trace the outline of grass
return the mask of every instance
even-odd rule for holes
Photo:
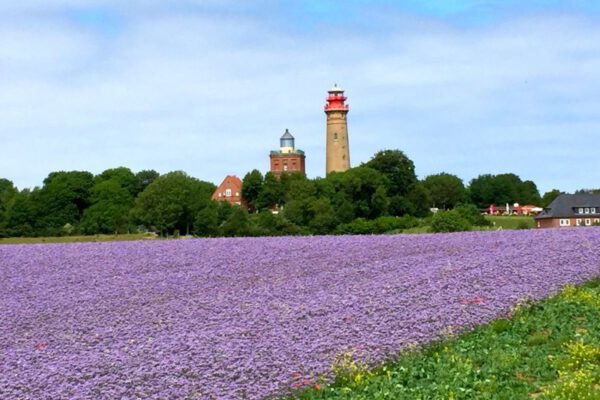
[[[535,228],[535,222],[533,217],[521,216],[486,216],[486,219],[492,222],[493,228],[512,229]]]
[[[501,228],[505,230],[522,229],[528,229],[535,228],[535,222],[533,217],[521,216],[486,216],[485,218],[493,224],[488,227],[478,227],[476,226],[471,229],[476,230],[496,230]],[[431,225],[422,225],[420,226],[401,230],[401,233],[414,234],[431,233]]]
[[[600,279],[579,287],[567,286],[556,296],[535,304],[517,308],[505,319],[497,320],[456,337],[449,334],[446,339],[421,349],[407,350],[394,361],[370,370],[355,360],[351,354],[342,355],[332,367],[337,379],[329,386],[322,382],[312,382],[292,394],[291,399],[524,399],[600,399]]]
[[[70,236],[48,237],[20,237],[0,238],[0,244],[24,244],[47,243],[61,243],[84,242],[95,242],[118,241],[126,241],[148,239],[152,239],[156,237],[151,234],[137,233],[135,234],[103,235],[92,235]]]

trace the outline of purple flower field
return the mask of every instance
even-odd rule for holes
[[[429,235],[251,238],[0,246],[0,399],[259,399],[288,393],[299,381],[315,382],[318,375],[330,376],[333,358],[350,350],[374,362],[394,357],[405,346],[435,339],[441,332],[472,326],[505,314],[520,300],[544,298],[566,283],[578,283],[600,275],[600,228],[575,228]]]

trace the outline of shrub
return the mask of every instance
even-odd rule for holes
[[[337,231],[342,234],[370,234],[374,233],[375,227],[373,221],[370,221],[363,218],[358,218],[347,224],[342,224],[337,227]]]
[[[523,220],[522,221],[518,221],[520,222],[518,223],[516,229],[522,230],[523,229],[530,229],[531,227],[529,223],[527,221]]]
[[[472,225],[479,226],[489,226],[490,222],[484,217],[476,206],[472,204],[460,204],[454,208],[458,213]]]
[[[470,230],[471,226],[471,222],[466,219],[456,210],[449,211],[440,211],[433,217],[431,227],[432,232],[454,232],[465,231]]]

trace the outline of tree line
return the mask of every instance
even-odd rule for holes
[[[124,167],[109,169],[97,175],[84,171],[51,172],[40,187],[19,190],[8,179],[0,179],[0,236],[48,236],[78,234],[110,234],[153,230],[163,235],[190,234],[201,236],[242,236],[345,233],[379,233],[415,227],[423,219],[431,218],[430,208],[453,209],[466,220],[478,223],[479,210],[494,204],[513,203],[547,205],[561,192],[554,190],[541,197],[534,182],[521,180],[516,174],[480,175],[466,186],[458,176],[446,173],[431,175],[422,180],[417,179],[413,162],[401,150],[384,150],[375,154],[369,161],[347,171],[332,173],[323,178],[308,179],[301,173],[283,174],[280,178],[254,170],[244,175],[242,193],[247,209],[210,199],[216,187],[213,183],[199,180],[179,170],[162,175],[151,169],[135,173]]]

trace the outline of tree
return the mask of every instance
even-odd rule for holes
[[[320,196],[334,200],[334,209],[347,202],[353,206],[354,210],[354,218],[360,217],[370,219],[376,218],[387,213],[389,202],[387,196],[388,179],[385,175],[377,170],[363,165],[340,173],[338,172],[330,173],[321,185]]]
[[[294,199],[300,199],[312,196],[316,196],[316,187],[315,180],[309,180],[302,172],[294,172],[290,174],[282,174],[280,177],[280,181],[283,193],[283,200],[281,204],[284,204],[288,201]]]
[[[104,181],[100,180],[91,190],[91,206],[85,210],[81,223],[83,229],[86,234],[107,233],[125,233],[129,231],[129,215],[134,203],[134,199],[128,188],[121,185],[119,178],[114,177]]]
[[[256,201],[257,207],[258,210],[267,209],[272,209],[284,202],[284,198],[283,187],[279,180],[271,172],[265,173],[265,175],[261,190]]]
[[[314,233],[319,234],[326,234],[331,232],[337,225],[337,221],[331,205],[328,198],[320,198],[313,202],[310,206],[311,220],[310,218],[309,226]]]
[[[398,195],[402,196],[408,193],[417,182],[414,164],[401,150],[383,150],[375,154],[372,159],[365,164],[366,166],[374,169],[384,174],[389,179],[387,191],[391,196]]]
[[[492,204],[498,204],[494,191],[494,177],[490,174],[485,174],[471,180],[468,188],[470,200],[480,208],[485,208]]]
[[[242,197],[247,205],[250,212],[258,211],[258,200],[262,190],[264,180],[262,174],[257,170],[255,169],[245,175],[242,182]]]
[[[136,196],[140,193],[144,191],[147,186],[151,184],[154,180],[160,176],[158,172],[154,170],[143,170],[138,172],[135,176],[136,180],[136,190],[134,196]]]
[[[550,191],[545,193],[541,201],[541,206],[544,207],[548,207],[552,201],[561,194],[564,193],[557,189],[554,189]]]
[[[454,208],[454,206],[464,201],[466,197],[466,190],[461,179],[454,175],[446,173],[438,173],[440,174],[429,175],[424,179],[423,184],[430,192],[432,206],[444,209],[449,209]]]
[[[250,236],[252,232],[252,228],[249,216],[247,212],[242,207],[238,206],[234,206],[231,214],[222,226],[221,231],[224,236]]]
[[[309,197],[307,198],[303,198],[291,200],[287,202],[283,212],[285,217],[290,221],[295,224],[299,226],[308,226],[313,217],[313,211],[311,205],[317,200],[316,197]]]
[[[188,233],[193,229],[193,223],[198,212],[207,205],[213,192],[216,188],[212,183],[204,182],[192,177],[181,171],[175,171],[158,177],[137,197],[133,213],[141,223],[154,227],[164,235],[177,230]]]
[[[58,235],[62,234],[62,227],[68,224],[74,226],[78,226],[84,211],[90,204],[90,195],[91,189],[94,183],[94,178],[92,174],[86,171],[68,171],[51,172],[44,181],[43,187],[38,191],[32,192],[32,199],[36,215],[35,227],[37,232],[42,235]]]
[[[14,198],[18,194],[18,190],[16,188],[10,180],[0,178],[0,237],[7,236],[8,212],[13,203]]]
[[[194,234],[201,236],[218,236],[219,234],[220,221],[219,214],[219,204],[230,204],[227,202],[220,202],[212,201],[207,203],[206,207],[202,208],[196,215],[194,223]]]
[[[429,190],[425,186],[420,183],[416,183],[406,197],[406,199],[408,206],[408,214],[413,216],[420,217],[427,217],[430,213],[431,196]]]
[[[138,180],[134,174],[129,168],[123,167],[119,167],[117,168],[107,169],[100,174],[96,176],[94,180],[95,184],[98,184],[109,180],[113,181],[121,187],[125,189],[134,197],[138,194]]]
[[[520,186],[518,201],[520,204],[525,205],[527,204],[538,205],[541,203],[541,197],[536,185],[532,180],[528,180],[523,182]]]
[[[541,200],[539,193],[535,184],[531,181],[527,181],[523,182],[517,175],[510,173],[506,174],[492,175],[489,174],[481,175],[471,181],[469,185],[470,200],[480,208],[486,208],[491,204],[519,203],[522,204],[538,204]]]
[[[33,194],[29,189],[25,189],[20,192],[16,193],[12,200],[12,203],[10,207],[7,211],[6,220],[6,232],[8,236],[34,236],[36,233],[35,224],[38,219],[38,217],[33,200]],[[39,191],[39,188],[35,188],[34,192]]]

